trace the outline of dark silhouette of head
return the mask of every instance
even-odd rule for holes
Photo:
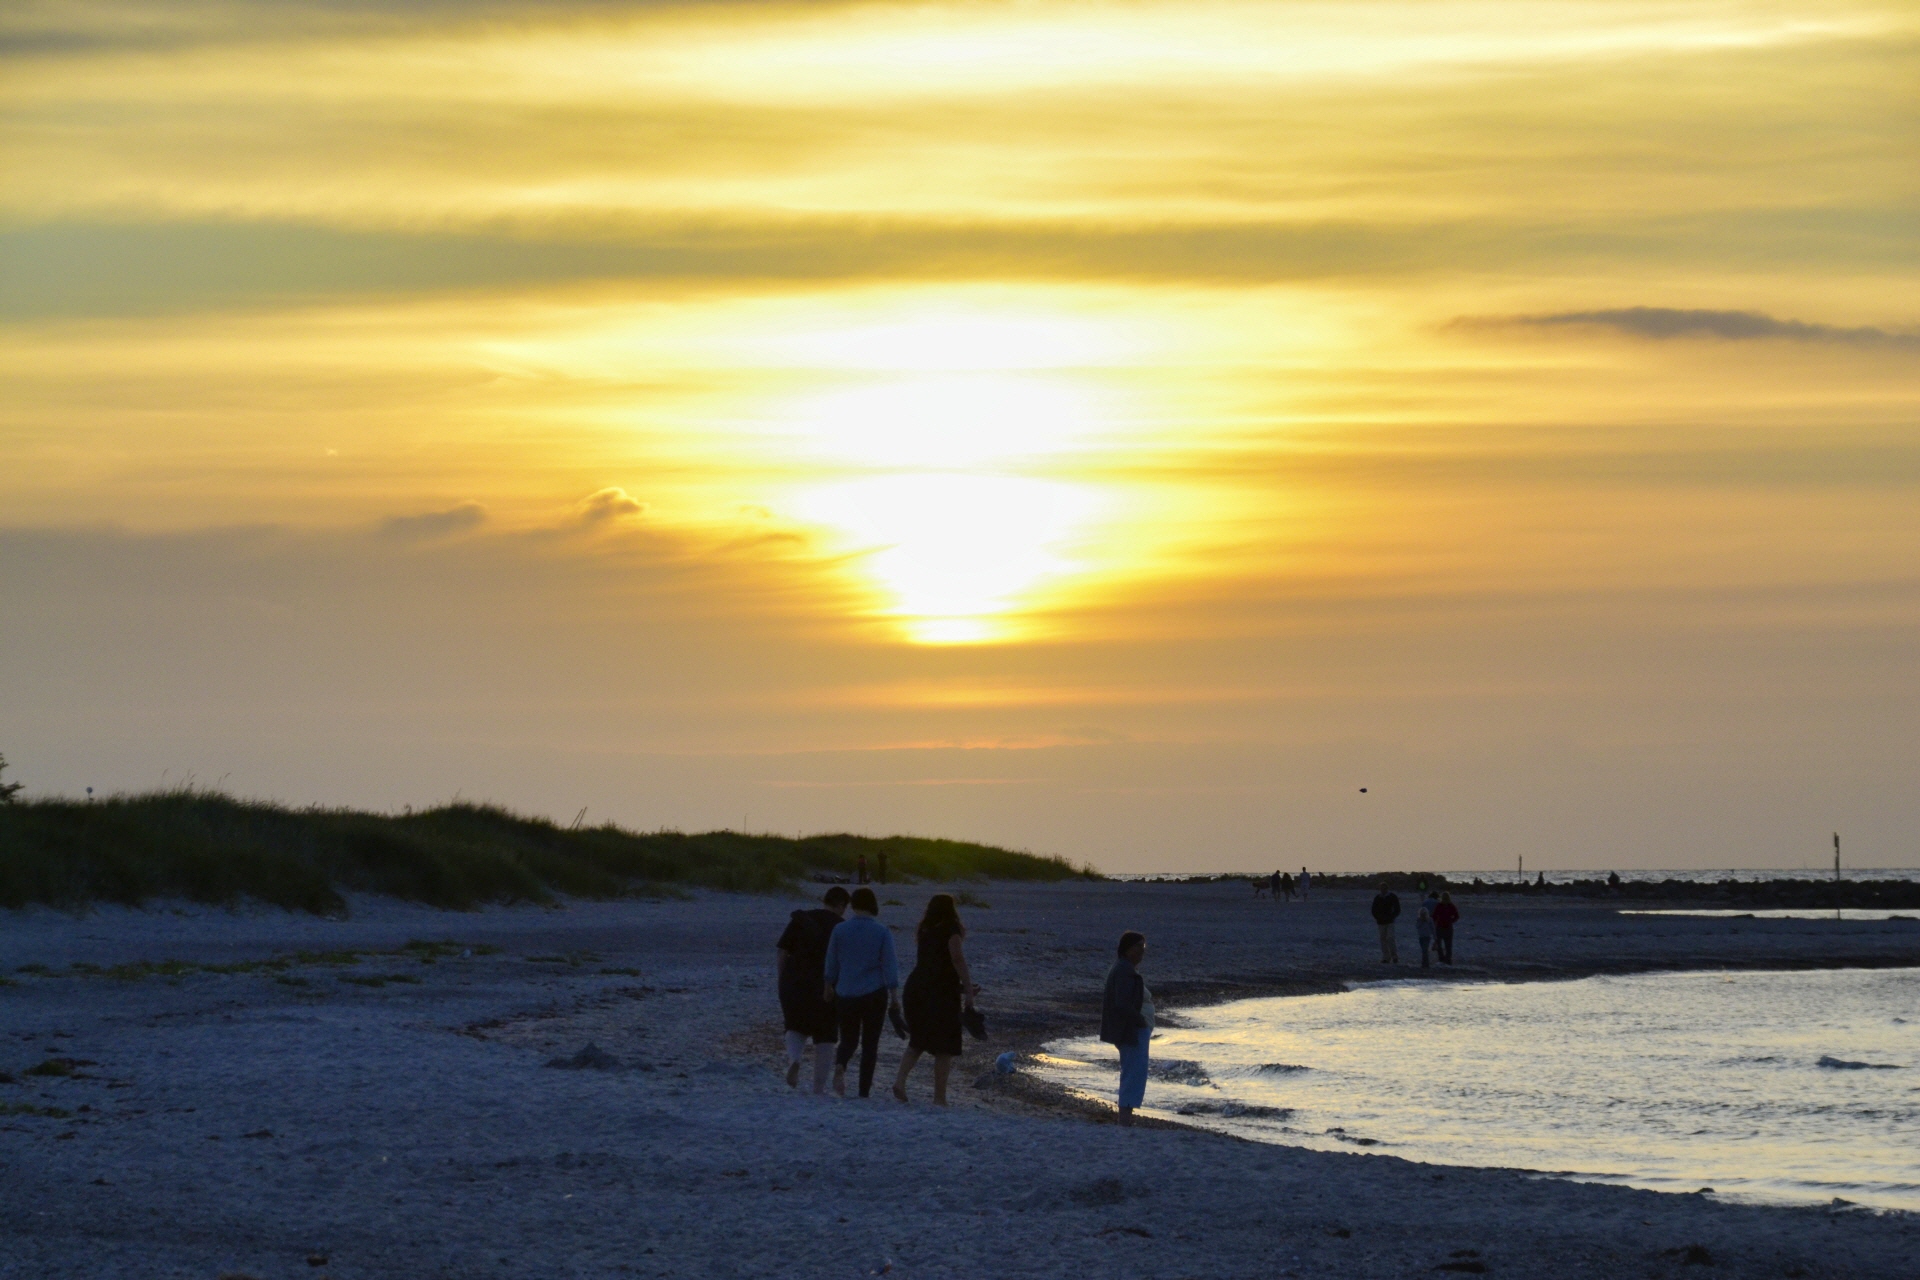
[[[929,900],[918,929],[923,936],[932,928],[955,934],[964,934],[964,927],[958,915],[954,896],[942,893],[933,895]]]
[[[863,886],[854,890],[850,899],[852,908],[856,911],[868,915],[877,916],[879,908],[877,898],[871,889]]]
[[[829,888],[825,893],[822,900],[827,908],[835,910],[841,910],[849,903],[850,896],[847,890],[842,886],[836,885]]]
[[[1120,938],[1117,949],[1117,954],[1123,958],[1128,958],[1137,948],[1144,947],[1146,940],[1145,935],[1136,931],[1126,931]]]

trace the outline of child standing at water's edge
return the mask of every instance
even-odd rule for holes
[[[1120,1076],[1117,1099],[1120,1124],[1131,1125],[1135,1109],[1142,1104],[1149,1064],[1149,1046],[1153,1025],[1153,1006],[1151,996],[1138,970],[1147,949],[1144,935],[1130,930],[1122,935],[1118,945],[1118,958],[1108,972],[1105,987],[1100,1038],[1116,1046],[1120,1059]]]

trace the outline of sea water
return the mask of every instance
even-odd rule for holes
[[[1783,972],[1691,972],[1529,983],[1389,981],[1322,996],[1259,999],[1188,1011],[1156,1033],[1145,1110],[1249,1138],[1325,1149],[1390,1154],[1421,1162],[1519,1168],[1677,1192],[1711,1187],[1719,1194],[1774,1201],[1850,1202],[1920,1211],[1920,969]],[[1091,1038],[1050,1044],[1038,1063],[1042,1074],[1081,1092],[1112,1099],[1115,1051]]]
[[[1443,870],[1437,873],[1456,886],[1478,880],[1493,884],[1523,882],[1531,883],[1542,874],[1549,885],[1569,885],[1579,881],[1605,881],[1611,873],[1628,882],[1662,883],[1668,880],[1691,883],[1717,884],[1722,882],[1761,883],[1778,880],[1831,883],[1835,877],[1830,863],[1824,866],[1806,866],[1794,868],[1592,869],[1499,869]],[[1260,880],[1267,874],[1259,869],[1215,872],[1179,871],[1108,873],[1108,879],[1126,881],[1153,881],[1219,877]],[[1847,867],[1845,874],[1846,881],[1920,881],[1920,868],[1885,868]]]
[[[1618,914],[1640,916],[1683,916],[1713,918],[1792,919],[1870,921],[1909,920],[1920,918],[1920,908],[1882,909],[1871,908],[1859,909],[1781,908],[1777,909],[1677,909],[1621,910]]]

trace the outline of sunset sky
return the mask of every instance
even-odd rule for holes
[[[1063,854],[1112,870],[1817,866],[1838,829],[1854,865],[1920,865],[1920,10],[1910,3],[1522,2],[517,3],[513,0],[26,0],[0,9],[0,746],[30,795],[198,783],[285,801],[395,808],[459,797],[637,827],[941,834]]]

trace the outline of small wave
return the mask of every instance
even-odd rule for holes
[[[1325,1135],[1332,1137],[1337,1140],[1361,1146],[1369,1146],[1380,1145],[1380,1140],[1366,1137],[1357,1137],[1349,1135],[1343,1127],[1336,1126],[1325,1130]]]
[[[1309,1071],[1308,1067],[1301,1065],[1282,1063],[1262,1063],[1255,1068],[1256,1074],[1269,1074],[1274,1075],[1295,1073]]]
[[[1878,1064],[1866,1062],[1845,1060],[1823,1055],[1816,1063],[1817,1067],[1835,1070],[1893,1070],[1900,1069],[1898,1064]]]
[[[1162,1062],[1154,1063],[1150,1069],[1152,1075],[1165,1081],[1195,1087],[1203,1087],[1213,1084],[1212,1079],[1201,1064],[1193,1060],[1169,1059]]]
[[[1229,1102],[1222,1103],[1195,1102],[1185,1104],[1178,1108],[1176,1114],[1194,1116],[1212,1116],[1225,1119],[1236,1118],[1259,1119],[1285,1119],[1293,1114],[1293,1108],[1267,1106]]]

